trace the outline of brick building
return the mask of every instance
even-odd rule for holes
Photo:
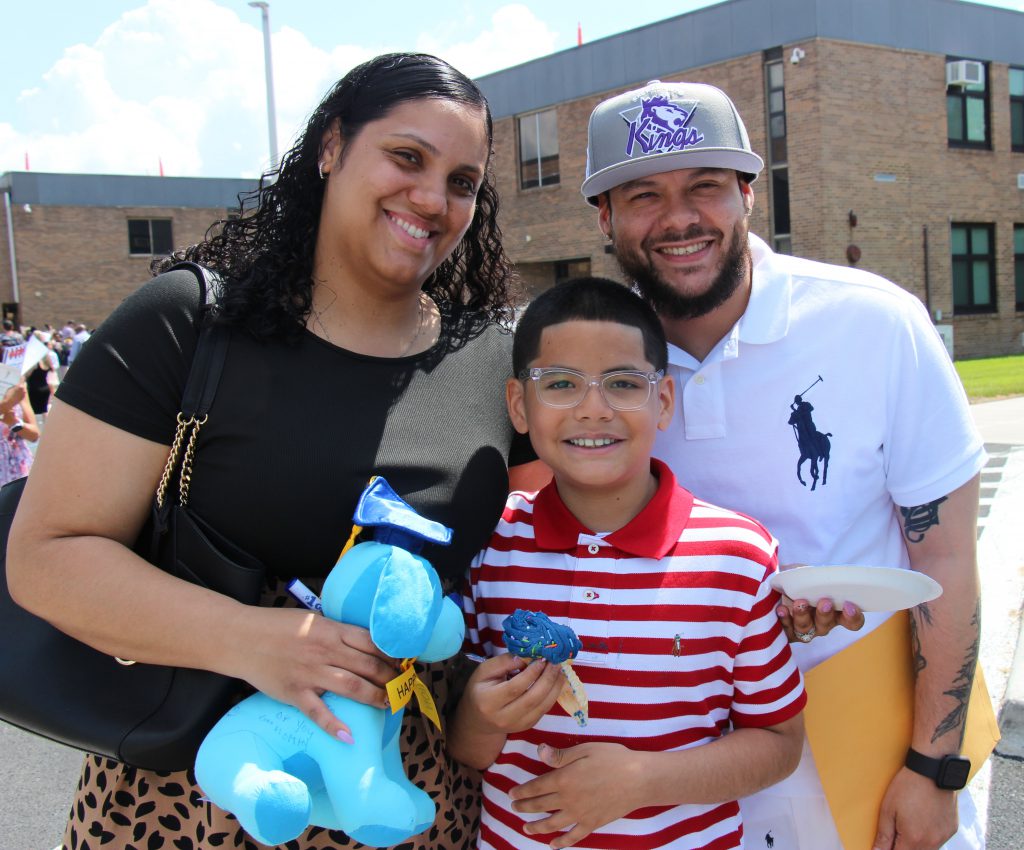
[[[754,186],[756,202],[751,228],[777,249],[837,264],[850,263],[892,279],[921,298],[959,359],[1024,351],[1024,14],[955,0],[729,0],[723,3],[533,61],[477,80],[490,100],[496,119],[496,170],[506,245],[528,287],[536,292],[572,275],[591,273],[622,278],[579,188],[584,176],[587,120],[601,99],[653,79],[707,82],[727,90],[743,116],[754,148],[765,158],[766,168]]]
[[[238,194],[254,189],[255,181],[235,179],[181,178],[13,172],[0,175],[0,190],[3,194],[4,237],[0,239],[0,298],[3,314],[25,325],[62,324],[69,318],[95,327],[117,304],[150,276],[149,265],[154,256],[199,241],[210,226],[238,207]]]

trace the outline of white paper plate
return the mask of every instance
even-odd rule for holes
[[[805,566],[782,571],[771,578],[772,587],[793,599],[806,599],[814,606],[821,598],[831,598],[837,609],[848,600],[865,611],[895,611],[909,608],[934,599],[942,594],[942,587],[929,576],[909,569],[869,566]]]

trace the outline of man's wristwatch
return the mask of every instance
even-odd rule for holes
[[[966,786],[972,764],[968,758],[958,755],[946,755],[939,758],[928,757],[910,747],[906,756],[905,765],[908,769],[933,780],[938,788],[945,790],[961,790]]]

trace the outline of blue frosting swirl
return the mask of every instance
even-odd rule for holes
[[[502,624],[504,631],[503,639],[510,652],[516,655],[527,658],[543,658],[552,663],[559,664],[575,657],[583,646],[571,627],[555,623],[543,612],[531,612],[518,608],[513,614],[505,618]]]

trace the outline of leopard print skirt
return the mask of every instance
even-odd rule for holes
[[[170,772],[142,770],[100,756],[86,756],[64,837],[63,850],[96,850],[101,847],[122,850],[206,850],[210,848],[243,848],[247,850],[267,850],[244,832],[235,818],[206,800],[191,771]],[[425,832],[396,846],[393,850],[468,850],[474,846],[479,824],[480,774],[448,758],[442,733],[420,713],[414,699],[407,707],[403,718],[401,747],[408,777],[431,796],[438,808],[434,824]],[[418,666],[421,678],[430,689],[438,707],[448,714],[457,696],[459,672],[450,661]],[[279,846],[278,850],[354,850],[365,847],[339,831],[312,826],[300,837]],[[277,607],[293,604],[277,585],[266,593],[261,603]]]

